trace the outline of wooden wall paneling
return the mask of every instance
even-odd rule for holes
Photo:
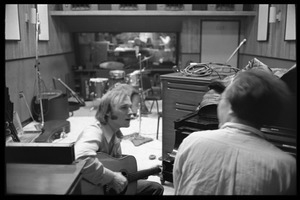
[[[286,45],[291,46],[285,41],[284,36],[285,38],[285,33],[286,17],[283,18],[283,16],[286,16],[286,11],[287,7],[285,3],[285,5],[277,6],[278,12],[280,9],[281,15],[281,20],[282,21],[275,23],[279,25],[278,30],[277,40],[279,40],[281,41],[281,45],[280,47],[280,43],[275,40],[274,42],[275,46],[275,48],[277,51],[274,57],[280,57],[282,54],[284,58],[289,58],[290,51],[288,55],[287,56],[286,52],[283,47],[286,47]]]
[[[211,62],[220,63],[225,63],[237,47],[242,39],[240,39],[240,21],[238,20],[218,21],[214,20],[202,20],[201,23],[201,54],[200,58],[203,63]],[[234,54],[230,61],[227,63],[236,68],[238,64],[238,54]]]
[[[181,39],[181,52],[184,53],[200,53],[200,19],[198,18],[188,18],[184,20],[183,19],[182,25],[181,36],[180,41]]]
[[[36,59],[32,58],[30,59],[22,59],[6,62],[5,73],[5,84],[9,89],[10,96],[10,100],[14,103],[14,109],[18,112],[21,122],[22,122],[30,118],[26,105],[24,100],[19,98],[19,92],[22,91],[25,95],[29,105],[30,106],[33,96],[36,95],[36,84],[35,86],[36,73],[34,65]],[[54,89],[53,77],[60,78],[65,82],[65,75],[71,71],[71,65],[74,64],[74,55],[71,53],[67,54],[63,54],[44,57],[44,56],[39,59],[40,63],[40,70],[42,78],[48,90]],[[56,83],[57,89],[62,90],[65,94],[66,88],[59,83]]]
[[[52,41],[49,41],[49,44],[50,54],[60,53],[67,52],[73,52],[74,50],[74,48],[71,34],[68,30],[65,24],[61,20],[53,18],[52,19],[50,15],[51,20],[49,20],[50,38],[51,36]],[[54,6],[52,5],[48,7],[50,8],[48,9],[54,10]]]
[[[35,48],[34,37],[34,33],[35,35],[34,29],[34,25],[29,22],[25,23],[25,13],[29,14],[30,10],[33,6],[33,4],[27,4],[25,5],[19,4],[20,31],[21,39],[20,41],[6,41],[5,44],[5,58],[8,59],[13,59],[30,57],[35,55],[34,46]]]
[[[256,58],[265,64],[272,68],[284,68],[288,69],[295,64],[296,64],[296,61],[290,60],[285,60],[278,58],[277,59],[275,58],[268,57],[255,55],[241,54],[239,55],[240,61],[239,59],[240,66],[246,66],[251,59]]]
[[[5,50],[5,56],[6,60],[33,57],[35,57],[36,53],[36,49],[35,44],[36,44],[35,37],[35,25],[29,22],[25,22],[25,16],[26,12],[30,17],[30,12],[34,5],[32,4],[20,4],[19,7],[20,22],[20,26],[21,40],[19,41],[6,41]],[[39,56],[55,54],[73,51],[73,48],[71,40],[71,35],[61,20],[57,20],[54,22],[50,15],[49,17],[49,37],[50,37],[49,41],[39,41],[38,46]],[[54,5],[49,3],[48,10],[54,9]]]
[[[246,54],[253,55],[253,57],[258,56],[263,56],[277,59],[281,59],[296,60],[296,41],[284,41],[284,33],[286,21],[286,14],[287,4],[272,4],[272,6],[275,6],[277,11],[281,10],[281,21],[272,24],[268,24],[269,28],[268,37],[267,41],[256,41],[257,31],[258,17],[250,18],[247,19],[247,26],[245,30],[245,35],[247,42],[245,48],[241,49],[240,54]],[[255,4],[254,8],[257,12],[258,4]]]
[[[252,46],[253,46],[252,44],[256,42],[256,38],[254,37],[249,37],[249,35],[253,35],[253,34],[257,35],[257,26],[254,25],[258,22],[258,18],[249,17],[245,19],[244,23],[242,23],[243,28],[242,29],[244,33],[244,38],[248,40],[247,41],[244,46],[244,47],[240,49],[239,53],[249,52]],[[256,44],[255,48],[256,46],[256,49],[257,47],[256,52],[258,48]]]
[[[39,55],[47,55],[56,54],[73,51],[73,47],[71,39],[71,34],[61,20],[56,20],[49,15],[50,11],[50,10],[54,10],[54,6],[53,4],[49,4],[48,8],[49,10],[48,14],[49,20],[49,37],[50,37],[49,41],[39,41]]]
[[[18,113],[21,121],[25,121],[24,120],[29,118],[30,116],[27,109],[24,99],[19,98],[19,91],[23,91],[24,94],[29,105],[30,107],[31,100],[34,94],[35,89],[34,85],[35,79],[35,75],[34,60],[30,59],[22,59],[24,60],[19,60],[14,62],[10,62],[6,63],[5,77],[6,81],[6,85],[9,89],[10,99],[14,104],[14,108]]]
[[[21,122],[23,122],[31,117],[30,116],[24,100],[19,98],[19,92],[23,91],[30,107],[32,98],[36,93],[35,83],[36,73],[34,66],[35,62],[36,49],[35,44],[35,26],[29,22],[25,22],[25,13],[29,14],[34,5],[35,4],[19,4],[20,25],[21,41],[5,41],[5,85],[9,88],[10,98],[14,105],[14,110],[18,112]],[[38,45],[39,53],[40,69],[43,81],[44,81],[48,90],[53,89],[53,77],[61,78],[64,82],[65,78],[65,74],[71,72],[71,66],[75,64],[71,35],[64,24],[59,20],[54,21],[52,17],[49,17],[49,41],[39,41]],[[64,87],[57,83],[58,88],[64,92],[67,90]],[[53,9],[55,5],[49,4],[49,10]]]
[[[181,53],[180,57],[181,65],[178,66],[182,69],[184,69],[187,65],[187,63],[191,61],[196,62],[200,62],[200,53]]]
[[[297,43],[293,42],[289,45],[291,50],[290,49],[290,54],[288,55],[290,55],[289,59],[293,59],[293,60],[297,57],[296,54],[296,44]],[[286,42],[287,44],[289,43],[287,42]]]

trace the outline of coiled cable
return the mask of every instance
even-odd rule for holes
[[[203,77],[213,75],[211,74],[216,73],[219,77],[222,80],[221,75],[230,75],[229,73],[233,71],[236,74],[240,69],[225,64],[215,63],[209,62],[211,63],[191,63],[181,71],[181,73],[187,76]],[[221,72],[226,68],[227,68],[229,72]]]

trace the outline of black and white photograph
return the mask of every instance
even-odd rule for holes
[[[297,4],[5,4],[5,56],[4,81],[5,103],[4,178],[3,190],[5,196],[26,195],[83,195],[96,196],[113,195],[118,196],[153,195],[159,198],[165,196],[240,196],[297,195],[297,89],[296,28]]]

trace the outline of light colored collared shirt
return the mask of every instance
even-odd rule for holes
[[[120,144],[121,140],[116,137],[109,125],[101,125],[97,120],[96,122],[86,127],[79,136],[76,142],[74,147],[75,153],[75,158],[78,159],[85,160],[86,163],[82,171],[83,175],[82,190],[84,190],[83,193],[95,194],[99,192],[99,185],[103,186],[104,185],[112,181],[114,176],[114,172],[104,167],[100,161],[96,158],[97,152],[102,152],[116,158],[121,157],[122,153]]]
[[[220,129],[194,132],[184,139],[179,148],[175,158],[173,172],[173,179],[175,191],[175,195],[261,195],[296,194],[296,162],[295,158],[275,146],[263,138],[263,133],[256,129],[242,124],[227,122]]]

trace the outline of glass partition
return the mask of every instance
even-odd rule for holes
[[[107,32],[98,32],[96,33],[76,33],[76,37],[79,53],[77,57],[77,63],[87,69],[91,68],[94,69],[101,68],[102,64],[109,62],[115,62],[122,63],[123,69],[139,69],[139,59],[141,59],[143,68],[150,69],[163,69],[167,68],[171,69],[175,65],[177,65],[178,55],[178,34],[174,32],[173,33],[167,32],[123,32],[119,33]]]

